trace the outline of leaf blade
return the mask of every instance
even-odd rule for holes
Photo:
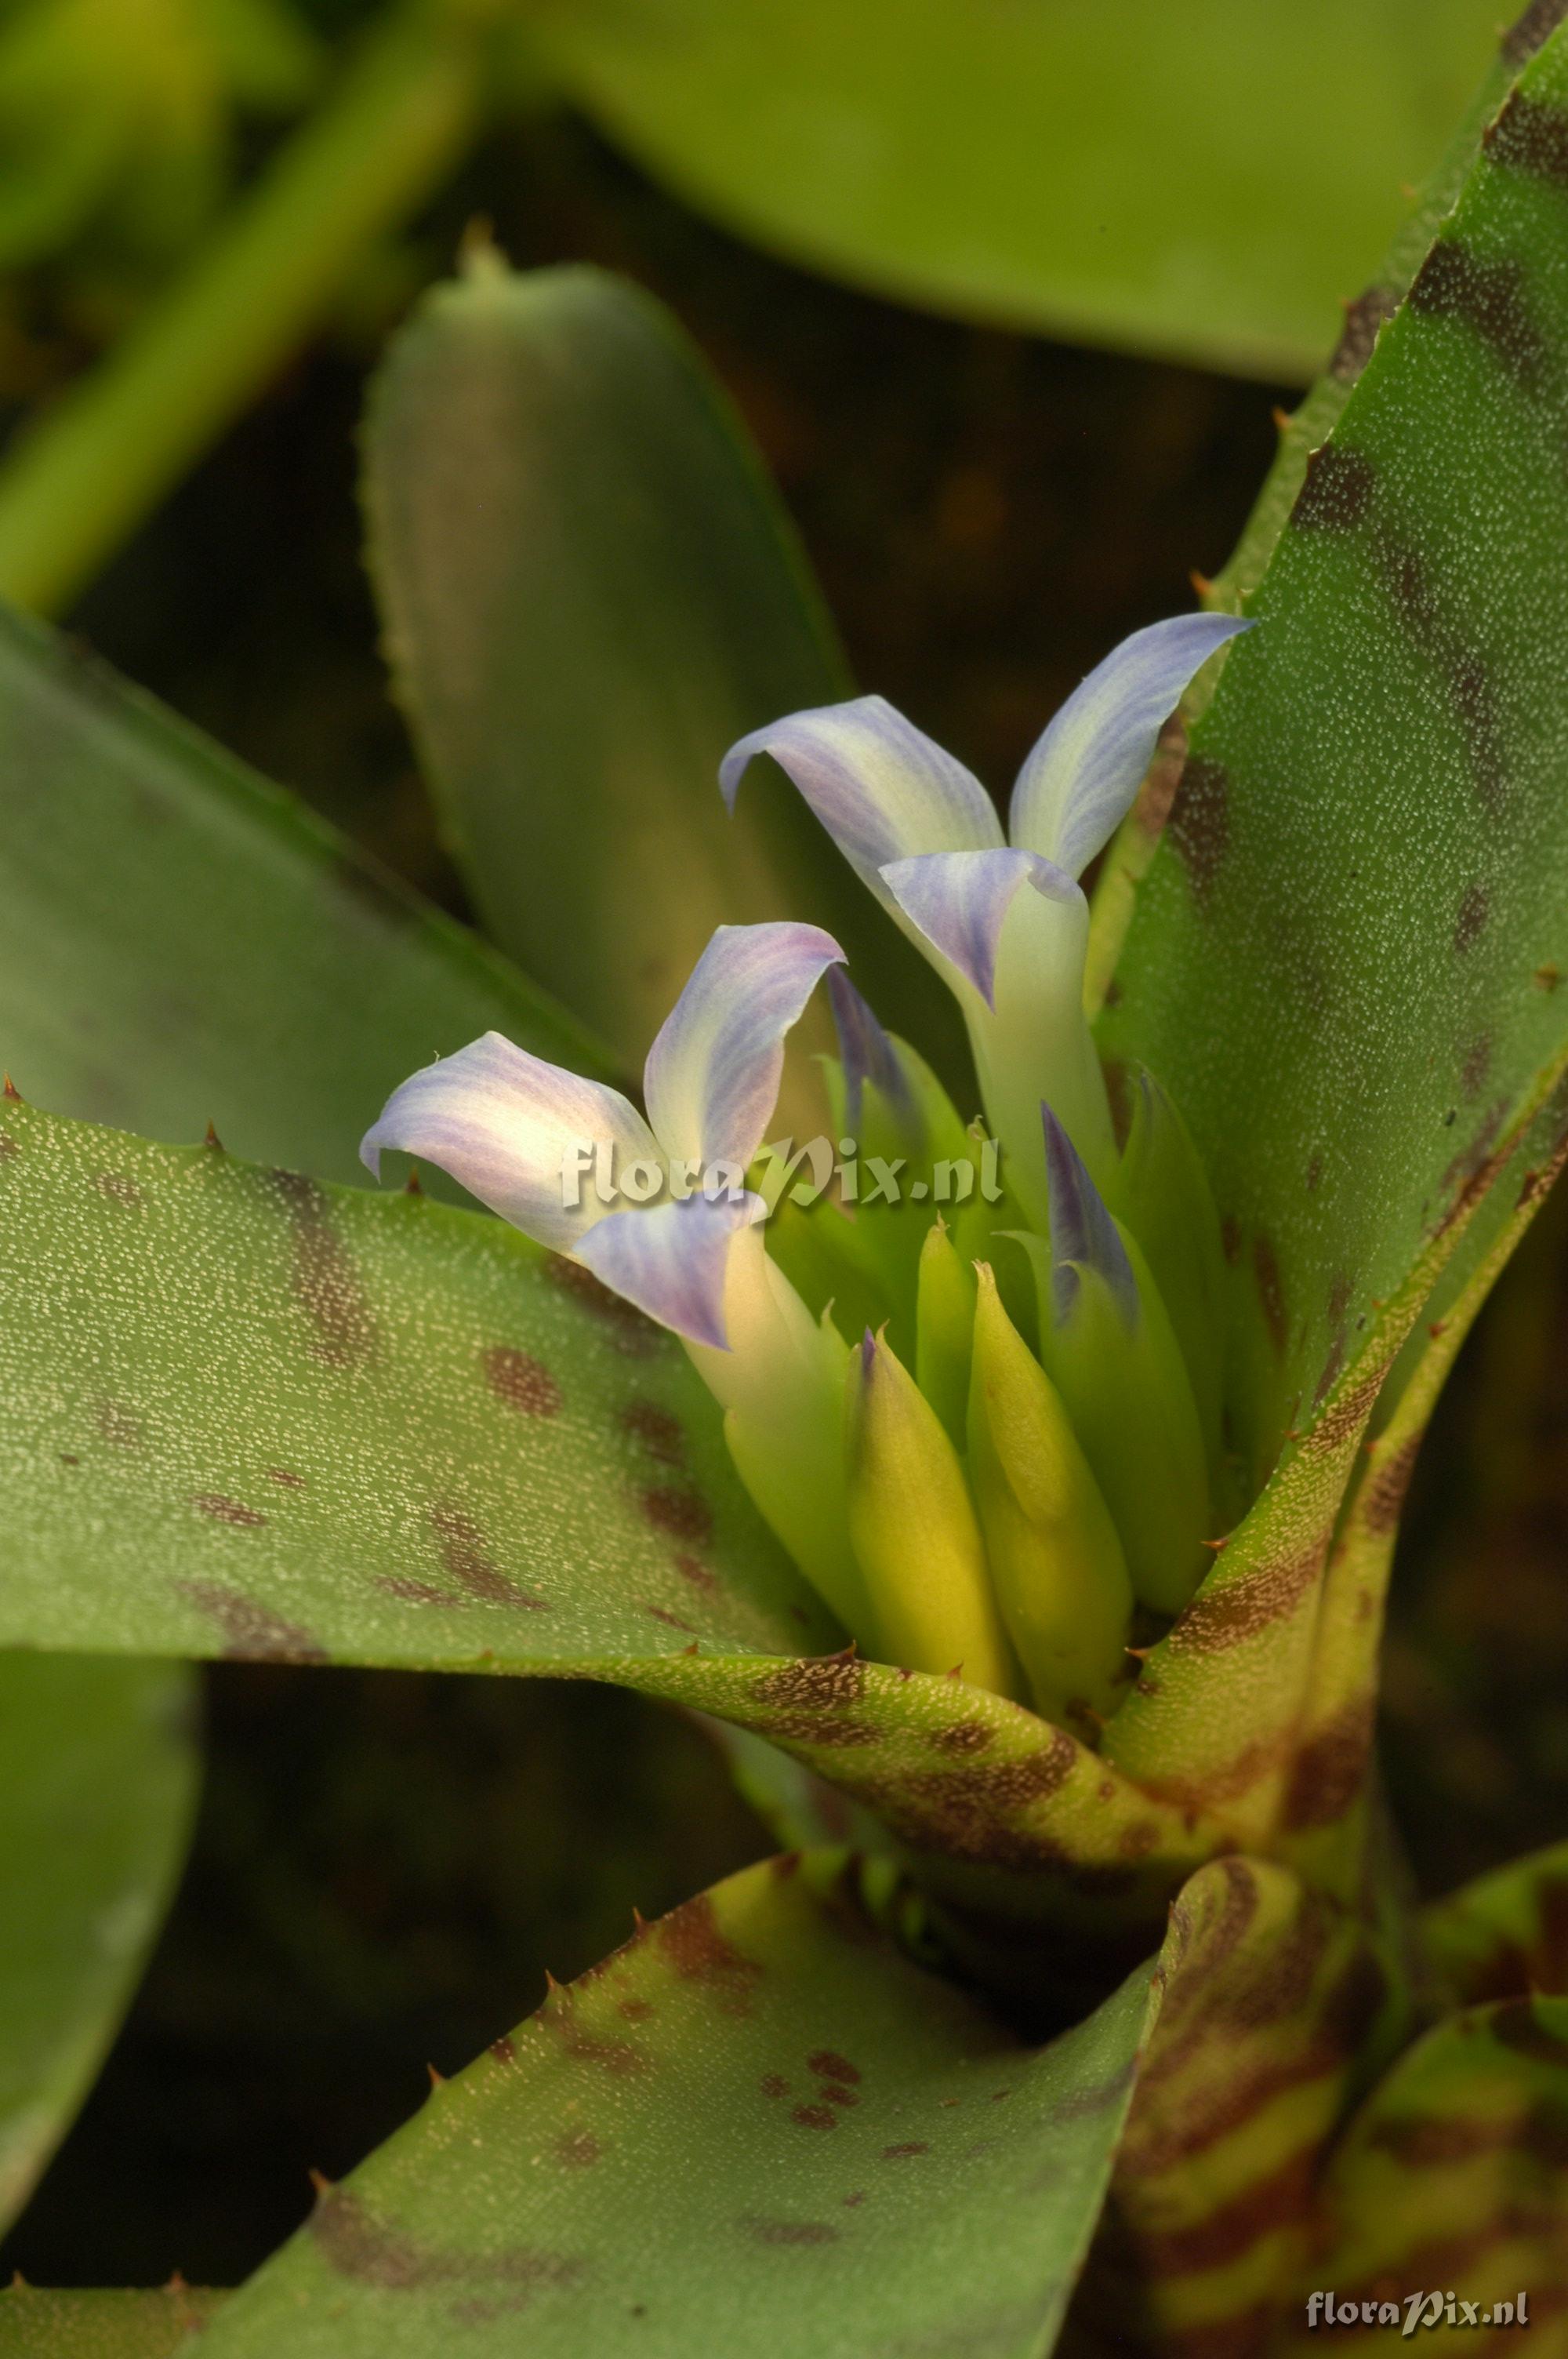
[[[40,624],[0,609],[0,756],[8,783],[0,803],[0,1059],[25,1094],[154,1135],[197,1139],[210,1120],[232,1147],[345,1180],[358,1179],[357,1140],[388,1093],[411,1069],[494,1025],[544,1057],[606,1076],[614,1060],[482,944],[388,877],[315,815]]]
[[[10,2219],[25,2201],[91,2084],[129,1998],[174,1887],[194,1809],[197,1767],[189,1727],[195,1703],[189,1676],[170,1664],[0,1653],[0,1882],[6,1894],[6,1938],[0,1958],[0,2219]]]
[[[758,774],[731,819],[717,791],[719,762],[733,742],[761,723],[850,693],[844,662],[805,557],[738,415],[671,315],[634,286],[582,266],[513,275],[491,258],[430,296],[394,343],[372,390],[364,437],[369,551],[395,673],[449,839],[493,938],[600,1028],[631,1067],[639,1061],[717,925],[791,917],[821,924],[840,939],[872,995],[957,1037],[930,976],[782,779]]]
[[[1151,2001],[1141,1972],[1088,2023],[1044,2051],[1022,2049],[968,2000],[912,1967],[866,1923],[842,1875],[785,1859],[746,1871],[651,1927],[449,2086],[349,2181],[324,2193],[307,2228],[231,2300],[208,2330],[214,2359],[274,2350],[280,2332],[297,2353],[419,2352],[460,2313],[477,2354],[527,2348],[541,2354],[767,2348],[783,2359],[977,2332],[998,2359],[1040,2359],[1049,2348],[1098,2210]]]

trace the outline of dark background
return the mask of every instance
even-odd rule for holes
[[[538,2003],[546,1966],[564,1980],[629,1934],[633,1905],[651,1916],[768,1847],[699,1730],[618,1692],[557,1684],[220,1665],[207,1674],[211,1767],[194,1853],[175,1909],[108,2071],[0,2260],[39,2283],[236,2282],[303,2219],[311,2167],[340,2176],[416,2108],[429,2064],[451,2073]],[[417,233],[440,266],[476,212],[518,266],[584,257],[628,271],[674,306],[736,397],[804,534],[862,683],[883,691],[995,784],[1004,782],[1062,695],[1125,632],[1190,603],[1189,569],[1218,570],[1273,451],[1275,389],[935,321],[795,273],[704,226],[573,125],[555,122],[493,142]],[[340,342],[299,364],[121,558],[72,620],[102,653],[271,775],[291,784],[427,892],[461,912],[378,660],[354,505],[354,435],[368,353]],[[1395,1801],[1422,1884],[1434,1891],[1568,1826],[1568,1614],[1563,1614],[1562,1476],[1564,1214],[1550,1209],[1465,1355],[1412,1499],[1390,1639],[1385,1749]]]

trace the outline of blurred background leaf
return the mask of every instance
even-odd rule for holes
[[[0,1889],[5,1895],[5,1934],[0,1948],[0,2224],[8,2224],[26,2200],[95,2078],[157,1932],[179,1873],[197,1796],[193,1681],[182,1666],[8,1652],[0,1655]]]
[[[948,995],[858,882],[796,795],[777,776],[759,780],[731,819],[717,789],[718,763],[737,736],[780,713],[851,692],[831,624],[784,511],[722,389],[665,310],[633,285],[588,269],[518,275],[481,250],[462,281],[436,289],[395,342],[373,384],[364,435],[369,549],[395,684],[426,764],[442,828],[490,937],[604,1036],[634,1071],[716,925],[790,917],[824,925],[844,944],[865,993],[935,1052],[932,1033],[957,1047]]]
[[[1337,332],[1337,304],[1359,293],[1400,215],[1401,186],[1432,168],[1487,59],[1498,25],[1488,0],[1312,0],[1305,6],[1257,6],[1252,0],[1133,0],[1108,16],[1098,0],[541,0],[537,30],[566,86],[611,137],[724,223],[797,259],[912,302],[1267,376],[1306,377]]]

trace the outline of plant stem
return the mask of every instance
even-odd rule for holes
[[[419,205],[462,151],[481,114],[488,11],[461,14],[414,1],[368,38],[323,106],[276,157],[254,190],[236,202],[186,273],[104,360],[16,438],[0,468],[0,595],[47,613],[66,607],[148,513],[305,340],[368,245]]]

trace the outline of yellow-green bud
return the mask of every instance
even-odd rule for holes
[[[958,1255],[946,1223],[939,1217],[926,1234],[920,1263],[918,1283],[916,1372],[920,1391],[934,1408],[956,1450],[967,1449],[967,1422],[976,1295],[974,1267]]]
[[[1029,1680],[1036,1708],[1048,1718],[1088,1734],[1125,1694],[1132,1595],[1124,1553],[1110,1516],[1054,1387],[1008,1317],[988,1265],[979,1266],[968,1419],[969,1471],[1000,1611]]]
[[[1208,1562],[1204,1544],[1211,1524],[1206,1462],[1199,1419],[1179,1347],[1146,1262],[1133,1239],[1114,1222],[1062,1126],[1046,1109],[1044,1121],[1051,1193],[1049,1249],[1036,1237],[1024,1240],[1034,1262],[1040,1295],[1041,1357],[1064,1402],[1119,1530],[1136,1595],[1157,1612],[1174,1614],[1188,1602]]]
[[[1016,1697],[1022,1689],[989,1577],[985,1548],[961,1463],[937,1416],[886,1342],[869,1333],[851,1361],[846,1394],[846,1463],[849,1532],[869,1594],[876,1652],[907,1668],[937,1673],[958,1668],[968,1683]]]

